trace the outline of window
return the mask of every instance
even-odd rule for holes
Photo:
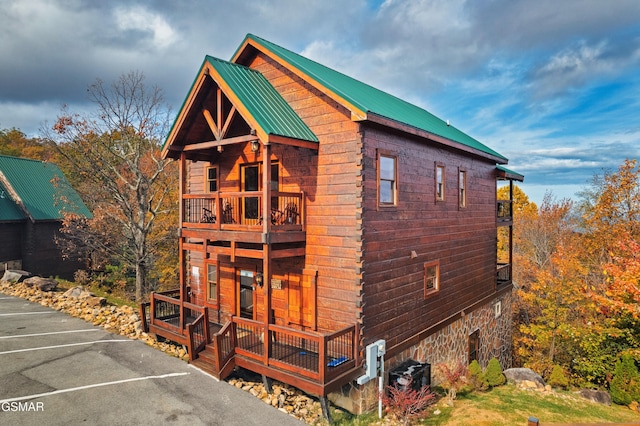
[[[397,198],[397,174],[396,165],[397,161],[395,157],[387,155],[379,154],[378,161],[378,170],[379,206],[391,206],[396,204]]]
[[[436,188],[435,189],[436,197],[436,201],[445,201],[445,169],[444,165],[436,164],[435,177]]]
[[[474,360],[479,361],[479,345],[480,341],[479,334],[479,329],[470,334],[469,339],[469,364]]]
[[[459,170],[459,207],[463,208],[466,207],[467,202],[466,197],[467,197],[466,180],[466,171],[462,170]]]
[[[440,282],[439,269],[439,261],[432,262],[424,263],[424,294],[425,298],[430,295],[438,291]]]
[[[207,264],[207,299],[211,301],[217,302],[218,296],[217,292],[218,288],[218,268],[216,264]]]
[[[207,178],[206,184],[207,192],[217,192],[218,190],[218,168],[216,167],[209,167],[206,171],[206,180]]]

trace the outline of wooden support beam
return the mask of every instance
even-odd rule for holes
[[[182,147],[175,147],[174,151],[175,150],[184,151],[190,151],[201,150],[227,145],[239,143],[245,143],[256,139],[256,137],[252,135],[243,135],[241,136],[213,141],[209,141],[197,143],[186,145]]]
[[[218,125],[214,120],[209,110],[205,109],[202,110],[203,114],[206,121],[210,129],[217,141],[221,140],[222,139],[222,135],[220,129]]]

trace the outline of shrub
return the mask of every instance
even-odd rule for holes
[[[439,364],[437,367],[444,379],[439,385],[447,392],[447,403],[452,407],[458,391],[467,385],[467,368],[463,363],[459,362],[451,365],[446,363]]]
[[[485,373],[485,377],[489,386],[494,387],[502,385],[506,382],[506,378],[503,373],[499,362],[494,356],[489,362],[486,369]]]
[[[554,365],[553,369],[550,376],[548,380],[548,384],[553,387],[567,388],[569,384],[569,380],[568,380],[562,367],[558,365]]]
[[[621,358],[616,364],[613,377],[610,386],[610,392],[613,403],[622,405],[629,405],[632,401],[636,401],[640,400],[640,376],[634,360],[629,354],[623,354]]]
[[[435,395],[428,386],[424,386],[417,391],[411,387],[411,378],[408,383],[404,386],[399,387],[391,386],[386,387],[387,392],[381,395],[383,403],[386,408],[386,412],[390,413],[395,416],[397,420],[404,424],[411,424],[412,420],[420,417],[426,407],[431,403],[435,401]]]
[[[489,385],[487,381],[486,377],[480,365],[477,360],[473,360],[468,368],[468,375],[469,381],[473,388],[477,390],[484,390],[488,389]]]

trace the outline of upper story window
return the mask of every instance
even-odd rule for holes
[[[445,166],[440,164],[436,164],[435,169],[435,182],[436,188],[435,186],[436,201],[445,201]]]
[[[459,182],[458,189],[459,207],[464,208],[467,204],[467,178],[465,170],[459,170],[459,175],[458,180]]]
[[[424,263],[424,298],[438,291],[440,287],[440,278],[439,261],[435,261],[431,262]]]
[[[218,167],[208,167],[206,170],[206,188],[207,192],[218,192]]]
[[[397,158],[394,156],[379,153],[378,158],[378,198],[380,206],[391,206],[396,205],[397,201]]]

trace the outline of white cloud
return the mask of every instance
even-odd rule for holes
[[[165,49],[177,41],[178,37],[176,33],[162,15],[152,12],[141,6],[132,6],[128,7],[119,7],[114,10],[114,17],[119,30],[124,31],[140,31],[144,33],[150,33],[152,36],[152,42],[153,46],[159,49]]]

